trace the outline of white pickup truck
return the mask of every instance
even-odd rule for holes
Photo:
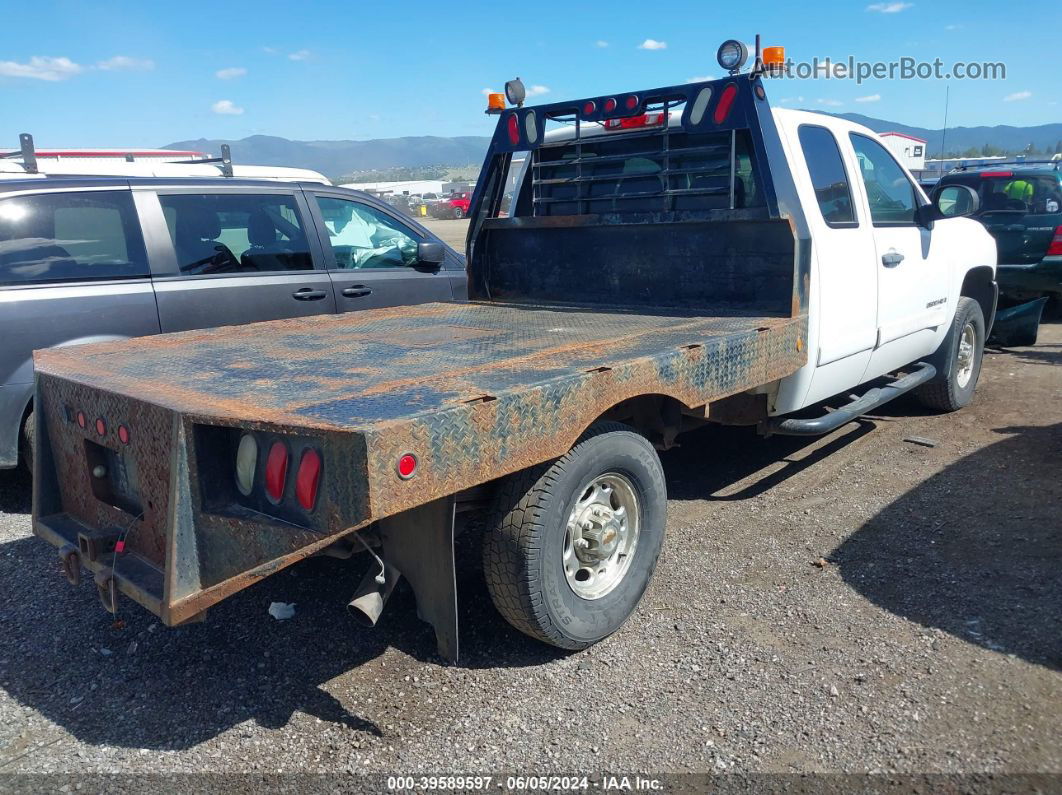
[[[455,512],[485,510],[484,569],[498,610],[520,631],[562,648],[584,648],[620,628],[645,591],[664,540],[666,486],[657,451],[706,421],[757,426],[765,433],[823,434],[911,389],[936,410],[954,411],[971,401],[996,303],[995,243],[979,223],[958,216],[975,211],[978,196],[962,185],[948,186],[933,204],[870,130],[833,117],[770,109],[760,69],[717,80],[526,107],[514,82],[511,107],[492,100],[499,119],[471,207],[467,253],[469,302],[374,310],[38,352],[34,532],[58,548],[69,580],[89,567],[108,610],[123,593],[174,625],[200,618],[214,603],[311,554],[371,550],[375,562],[350,601],[353,614],[373,625],[400,575],[408,579],[445,658],[456,659],[458,632],[453,540]],[[862,389],[864,394],[810,419],[793,413]]]

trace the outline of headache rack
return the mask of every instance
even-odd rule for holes
[[[737,130],[691,133],[682,128],[672,110],[686,103],[664,102],[658,109],[650,108],[640,117],[647,122],[638,126],[607,128],[599,122],[583,122],[577,115],[557,118],[553,121],[573,124],[574,136],[548,140],[534,150],[531,165],[533,215],[537,217],[563,215],[713,209],[734,209],[745,205],[746,181],[739,178],[739,154],[747,165],[749,145],[747,131]]]

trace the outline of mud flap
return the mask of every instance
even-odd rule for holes
[[[384,560],[399,571],[409,582],[415,594],[418,617],[432,625],[435,631],[439,655],[451,664],[458,661],[458,630],[456,576],[454,554],[455,498],[451,496],[434,501],[380,521],[379,528],[382,541]]]

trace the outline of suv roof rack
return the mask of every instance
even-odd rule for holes
[[[964,163],[952,168],[950,172],[961,172],[976,169],[986,168],[990,169],[1000,166],[1052,165],[1055,170],[1059,170],[1062,159],[1024,160],[1014,160],[998,160],[985,163],[972,163],[968,164]]]
[[[30,133],[20,133],[19,138],[20,146],[18,150],[0,154],[0,159],[6,159],[21,158],[23,169],[30,174],[36,174],[40,173],[33,137]],[[174,161],[168,161],[175,165],[197,165],[220,164],[219,168],[223,176],[232,178],[234,174],[232,163],[230,145],[221,143],[221,156],[208,158]],[[125,162],[135,162],[134,153],[130,152],[125,155]]]

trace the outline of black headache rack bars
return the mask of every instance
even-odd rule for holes
[[[1005,160],[993,161],[982,163],[968,163],[961,164],[951,169],[948,173],[964,172],[979,169],[985,169],[990,170],[1002,166],[1031,166],[1048,165],[1053,167],[1055,171],[1062,170],[1062,159],[1048,159],[1026,160],[1015,159],[1013,160]]]
[[[768,218],[789,220],[797,241],[795,275],[800,286],[810,269],[810,233],[767,98],[762,75],[756,71],[714,80],[501,110],[470,206],[470,225],[466,242],[470,279],[487,270],[476,258],[486,225],[515,227],[630,224],[722,219],[727,214],[751,212],[739,208],[738,156],[743,153],[756,165],[753,175],[759,196],[759,213]],[[637,157],[640,141],[661,166],[651,174],[661,189],[632,194],[594,195],[594,186],[617,178],[616,174],[600,173],[600,164]],[[532,191],[530,207],[513,196],[508,217],[500,217],[514,155],[526,152],[532,161],[527,167]],[[546,127],[550,121],[575,127],[571,137],[547,140]],[[631,142],[622,153],[597,151],[602,141]],[[621,201],[633,212],[619,213]],[[558,159],[562,149],[575,156]],[[801,289],[801,304],[806,308],[806,296]]]
[[[26,173],[33,174],[40,173],[33,136],[29,133],[20,133],[19,138],[20,146],[19,150],[0,154],[0,159],[11,159],[20,158]],[[167,161],[171,164],[178,165],[199,165],[218,164],[223,176],[232,178],[234,174],[232,166],[231,151],[228,144],[221,144],[221,156],[209,158],[174,161]],[[125,162],[135,162],[135,155],[131,152],[125,155]]]

